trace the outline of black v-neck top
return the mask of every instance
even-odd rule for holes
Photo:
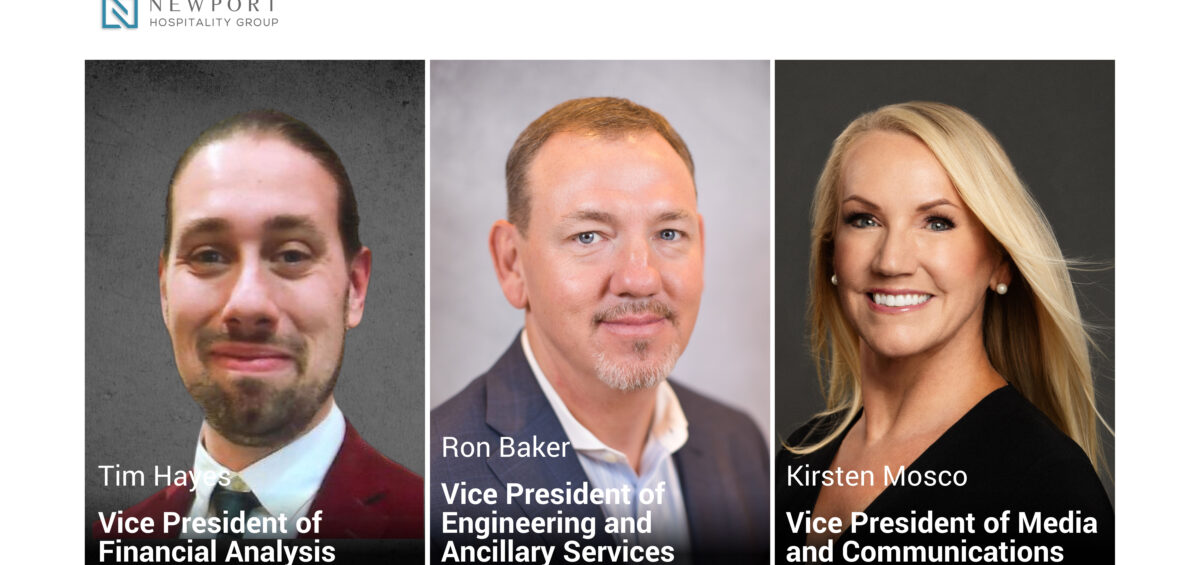
[[[870,517],[910,518],[914,516],[957,517],[974,516],[974,533],[887,533],[845,529],[833,545],[831,562],[873,562],[1113,563],[1113,508],[1083,449],[1054,426],[1048,418],[1009,385],[990,393],[950,428],[905,469],[906,474],[948,471],[940,476],[952,482],[951,472],[963,471],[965,485],[933,486],[890,483],[863,512]],[[798,455],[781,449],[776,460],[776,562],[785,563],[791,546],[804,547],[807,533],[803,526],[793,534],[787,515],[813,511],[825,474],[811,480],[813,472],[828,471],[846,432],[812,454]],[[1087,517],[1095,518],[1097,533],[1021,533],[1022,512],[1027,519],[1037,513],[1079,530]],[[813,444],[832,433],[837,415],[814,418],[791,435],[787,445]],[[985,517],[1001,517],[1008,510],[1007,533],[985,534]],[[875,486],[888,483],[883,473],[874,473]],[[803,471],[790,476],[789,472],[798,468]]]

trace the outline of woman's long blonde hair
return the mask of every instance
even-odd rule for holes
[[[994,368],[1058,427],[1081,446],[1097,470],[1102,465],[1089,352],[1090,339],[1086,333],[1065,260],[1043,212],[1020,181],[1008,157],[993,136],[971,116],[954,106],[930,102],[911,102],[886,106],[858,117],[836,139],[817,186],[812,205],[809,318],[811,344],[828,414],[842,413],[832,433],[818,443],[788,448],[797,453],[812,452],[843,432],[862,404],[858,358],[859,337],[844,315],[834,288],[830,284],[834,238],[839,216],[838,196],[844,160],[851,145],[866,132],[883,130],[911,135],[924,143],[942,165],[962,199],[1004,251],[1014,267],[1007,295],[987,294],[983,326],[985,349]]]

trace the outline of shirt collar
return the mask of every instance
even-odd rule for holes
[[[204,480],[205,472],[212,472],[211,477],[218,477],[222,474],[240,477],[255,495],[265,510],[272,515],[283,514],[293,517],[312,500],[338,452],[344,438],[346,427],[345,419],[335,402],[330,411],[318,425],[278,450],[236,473],[220,464],[208,454],[203,444],[203,427],[196,447],[194,463],[196,494],[196,502],[206,509],[214,484]]]
[[[573,447],[578,453],[611,461],[613,456],[625,459],[624,454],[606,445],[575,418],[543,373],[531,349],[527,329],[521,332],[521,343],[524,354],[540,387],[550,404]],[[678,399],[669,383],[664,380],[657,385],[654,414],[644,454],[651,450],[653,442],[657,442],[669,455],[682,447],[688,439],[688,423]]]

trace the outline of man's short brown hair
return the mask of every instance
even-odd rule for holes
[[[339,232],[347,264],[355,257],[363,246],[359,237],[359,218],[355,196],[348,174],[336,152],[314,129],[300,120],[280,111],[263,109],[248,111],[231,116],[210,127],[200,134],[184,152],[178,161],[171,177],[167,192],[164,241],[161,255],[166,258],[170,251],[173,222],[173,198],[174,186],[182,172],[200,150],[216,142],[226,140],[241,134],[277,138],[312,156],[325,171],[334,179],[337,187],[337,212]]]
[[[688,146],[666,119],[655,111],[625,99],[609,97],[593,97],[569,100],[554,107],[532,122],[520,135],[509,152],[506,165],[507,205],[508,220],[523,234],[529,222],[530,207],[526,173],[538,150],[553,134],[566,132],[613,137],[626,133],[651,131],[660,134],[683,160],[694,180],[694,165]]]

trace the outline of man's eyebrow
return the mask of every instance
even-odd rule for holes
[[[611,224],[616,223],[616,219],[611,213],[594,210],[580,210],[571,213],[564,217],[567,220],[582,221],[593,221],[601,223]],[[686,210],[681,209],[662,212],[655,218],[658,222],[681,221],[685,221],[691,218],[692,214]]]
[[[660,222],[685,221],[692,218],[692,214],[686,210],[681,209],[679,210],[668,211],[660,214],[657,219]]]
[[[207,218],[201,218],[188,222],[181,230],[179,239],[182,240],[200,235],[231,231],[232,227],[230,222],[222,218],[209,217]]]
[[[611,224],[615,223],[615,218],[611,213],[595,210],[584,209],[575,211],[565,216],[564,219],[570,221],[593,221],[601,223]]]
[[[263,223],[264,231],[304,231],[313,232],[319,234],[320,231],[313,220],[307,216],[291,215],[277,215],[270,218]]]

